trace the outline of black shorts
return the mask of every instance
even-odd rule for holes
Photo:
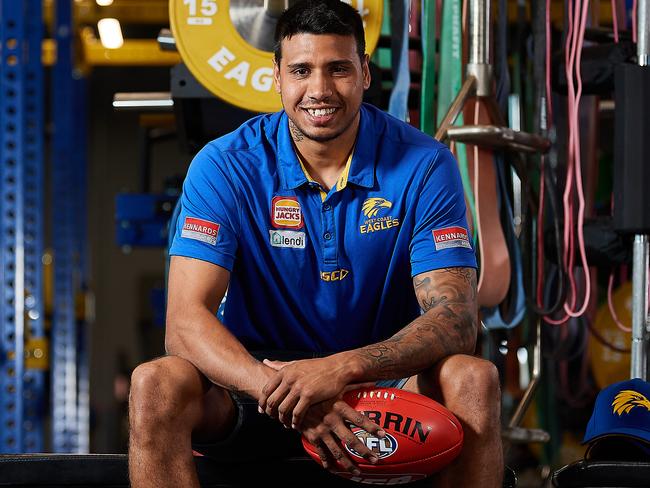
[[[230,434],[223,440],[212,443],[193,443],[192,448],[202,455],[225,461],[235,461],[248,458],[257,445],[273,446],[269,449],[265,449],[264,456],[268,459],[274,459],[305,456],[301,441],[301,434],[295,430],[283,426],[279,421],[259,412],[257,400],[231,393],[232,398],[237,410],[237,419],[234,427]],[[265,358],[286,361],[324,356],[312,353],[276,352],[257,352],[252,354],[260,360]],[[402,388],[408,379],[378,381],[377,386]],[[273,440],[272,444],[267,441]]]

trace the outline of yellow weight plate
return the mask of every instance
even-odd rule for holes
[[[169,0],[171,26],[177,47],[182,59],[196,79],[216,96],[243,109],[259,112],[272,112],[281,109],[281,101],[273,86],[273,56],[272,49],[275,18],[264,9],[265,0]],[[382,23],[383,0],[347,0],[346,2],[358,10],[363,18],[366,35],[367,53],[372,53],[378,41]]]
[[[597,385],[601,388],[616,382],[629,378],[630,372],[630,354],[618,352],[603,344],[590,334],[589,341],[589,355],[593,374]],[[598,308],[593,326],[605,340],[619,348],[629,349],[631,342],[631,333],[626,332],[617,327],[610,313],[607,300]],[[626,282],[614,291],[612,295],[613,307],[621,323],[627,327],[631,326],[631,314],[632,286],[630,282]]]

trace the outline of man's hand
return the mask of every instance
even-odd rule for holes
[[[259,401],[259,410],[274,418],[278,418],[284,425],[298,429],[309,406],[327,400],[337,398],[345,391],[351,387],[358,387],[363,385],[348,385],[346,369],[341,362],[331,357],[324,358],[301,360],[288,362],[264,360],[264,364],[278,371],[267,383],[262,390],[262,396]]]
[[[372,464],[376,463],[378,459],[366,445],[357,438],[346,423],[351,423],[371,434],[381,438],[385,436],[385,432],[378,425],[371,421],[360,412],[355,410],[340,398],[326,401],[310,406],[307,410],[302,426],[300,430],[305,437],[315,448],[325,469],[334,469],[337,463],[344,469],[356,475],[360,474],[357,467],[349,457],[339,441],[343,442],[348,448],[352,449],[361,455]]]

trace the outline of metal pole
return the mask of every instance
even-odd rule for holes
[[[649,56],[650,52],[650,0],[638,0],[638,5],[637,20],[638,24],[637,33],[638,37],[637,48],[638,64],[641,66],[648,66],[650,62]]]
[[[647,274],[648,262],[648,235],[635,235],[633,251],[633,285],[632,308],[632,334],[631,357],[631,378],[647,379],[647,334],[646,330],[647,316],[647,296],[648,278]]]
[[[289,0],[264,0],[264,10],[270,15],[275,18],[279,18],[283,11],[289,7]]]
[[[541,318],[538,318],[536,325],[536,338],[533,350],[533,363],[532,378],[519,404],[508,425],[509,428],[513,428],[518,427],[521,422],[533,399],[541,378]]]
[[[19,453],[24,450],[24,383],[25,361],[24,334],[25,330],[24,243],[24,190],[25,134],[26,124],[24,106],[25,94],[25,44],[26,38],[25,25],[26,5],[24,1],[0,0],[0,115],[2,122],[0,126],[0,265],[0,420],[0,452]]]
[[[443,119],[435,135],[436,139],[441,141],[447,137],[447,132],[449,128],[455,121],[459,114],[462,110],[468,97],[471,96],[472,92],[475,88],[476,79],[472,76],[468,76],[461,88],[458,94],[452,103],[447,113]]]
[[[648,374],[648,366],[647,361],[649,332],[647,331],[648,321],[648,261],[649,257],[648,236],[637,234],[634,241],[633,252],[633,287],[631,365],[631,377],[647,380]],[[637,32],[638,36],[637,49],[638,66],[648,66],[649,62],[650,42],[650,0],[639,0],[637,16]]]
[[[54,306],[52,330],[51,379],[52,425],[52,451],[60,453],[79,453],[77,359],[77,327],[75,313],[75,258],[74,254],[75,212],[73,199],[75,190],[74,156],[75,136],[74,117],[80,117],[72,109],[75,97],[72,60],[73,42],[72,0],[56,0],[54,36],[57,44],[57,60],[52,70],[52,114],[54,134],[51,146],[51,187],[52,215],[56,222],[56,230],[53,234],[54,266]]]
[[[470,5],[470,39],[469,62],[467,66],[467,74],[473,76],[477,79],[476,95],[479,97],[487,97],[491,95],[492,67],[490,63],[490,19],[491,5],[490,0],[471,0]]]

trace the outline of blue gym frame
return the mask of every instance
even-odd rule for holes
[[[0,287],[0,386],[0,450],[6,453],[43,451],[43,420],[46,401],[44,397],[46,376],[43,368],[27,367],[25,360],[26,343],[44,338],[43,290],[41,257],[43,253],[43,76],[41,49],[43,32],[42,9],[40,0],[0,0],[0,42],[2,46],[0,62]]]
[[[41,59],[44,28],[41,0],[0,0],[0,453],[53,452],[89,452],[88,328],[85,317],[76,315],[76,300],[83,300],[88,281],[85,202],[86,184],[86,82],[73,70],[72,21],[72,0],[56,0],[54,35],[57,46],[57,60],[52,69],[52,94],[51,120],[54,131],[51,144],[51,198],[48,216],[44,199],[45,172],[44,71]],[[43,266],[45,217],[50,219],[54,260],[53,310],[49,364],[51,375],[49,383],[50,398],[46,397],[48,385],[47,369],[34,353],[47,356],[44,306]],[[45,446],[44,422],[50,411],[52,423],[51,446]]]
[[[85,80],[73,66],[73,31],[72,4],[71,0],[57,0],[55,4],[54,38],[57,46],[57,59],[52,71],[52,115],[53,129],[51,161],[52,175],[52,239],[54,259],[54,308],[52,328],[51,361],[52,451],[64,453],[88,453],[88,423],[89,419],[87,333],[85,317],[77,316],[78,302],[84,299],[88,273],[85,244],[86,227],[85,200],[86,178],[86,110],[85,106],[86,92]]]

